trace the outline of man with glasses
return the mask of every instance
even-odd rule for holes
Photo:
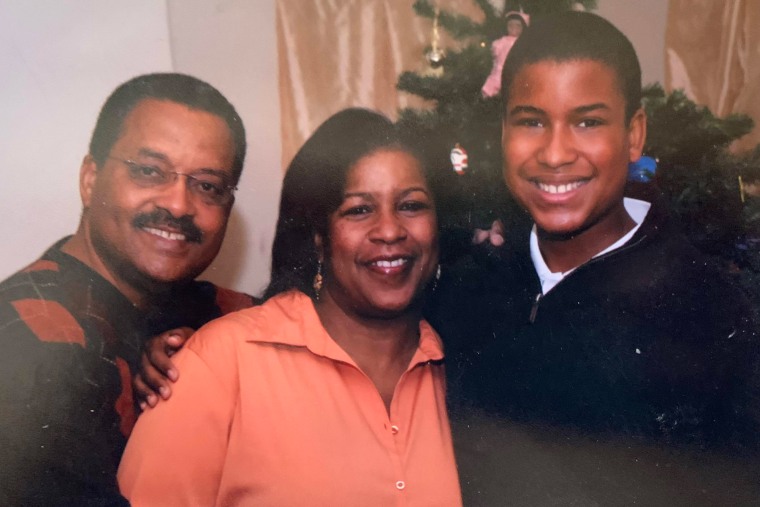
[[[251,297],[194,280],[219,253],[246,152],[245,130],[234,107],[213,87],[188,75],[152,74],[135,78],[118,87],[103,105],[80,171],[80,191],[84,209],[77,233],[56,243],[38,260],[0,284],[0,338],[4,352],[0,360],[0,505],[119,505],[126,502],[119,496],[115,481],[116,466],[136,416],[130,380],[137,367],[144,339],[180,326],[195,328],[225,313],[255,304]]]

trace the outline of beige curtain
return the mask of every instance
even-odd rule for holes
[[[738,151],[749,150],[760,142],[760,0],[670,0],[666,36],[666,88],[670,90],[681,88],[695,101],[708,107],[718,116],[724,116],[733,112],[747,114],[755,120],[756,126],[750,134],[739,140],[733,148]]]
[[[413,0],[277,0],[277,30],[278,40],[283,162],[285,168],[303,142],[324,119],[342,108],[356,106],[376,109],[394,118],[399,108],[423,105],[412,97],[398,93],[395,87],[399,74],[404,70],[425,71],[424,48],[431,42],[432,20],[416,16],[412,8]],[[454,0],[439,0],[439,8],[475,17],[481,13],[473,3]],[[452,43],[441,30],[443,47],[451,47]]]

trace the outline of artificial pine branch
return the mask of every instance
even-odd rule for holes
[[[648,128],[646,152],[656,154],[661,162],[670,165],[684,165],[697,164],[704,158],[711,160],[724,151],[730,143],[750,132],[754,125],[752,119],[745,115],[732,114],[724,118],[717,118],[708,108],[698,105],[686,97],[683,91],[678,90],[666,95],[661,85],[655,84],[644,88],[643,93],[643,101],[648,117]]]
[[[494,18],[498,16],[493,6],[489,0],[474,0],[486,17],[487,18]]]
[[[419,16],[431,19],[433,19],[435,15],[435,9],[433,5],[429,1],[425,0],[416,0],[413,6],[414,12]]]

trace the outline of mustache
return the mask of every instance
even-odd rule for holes
[[[156,228],[163,226],[176,230],[183,234],[188,242],[201,243],[203,237],[203,233],[195,224],[192,217],[187,215],[178,218],[173,216],[168,210],[161,208],[157,208],[151,212],[137,214],[131,224],[137,228],[151,227]]]

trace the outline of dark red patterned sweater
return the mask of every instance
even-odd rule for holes
[[[130,383],[145,339],[168,329],[180,326],[198,327],[222,314],[254,305],[254,298],[204,282],[193,282],[151,303],[148,312],[138,309],[112,285],[84,264],[59,250],[68,238],[64,238],[48,250],[39,260],[0,283],[0,476],[0,505],[127,505],[118,494],[115,474],[122,451],[136,418]]]

